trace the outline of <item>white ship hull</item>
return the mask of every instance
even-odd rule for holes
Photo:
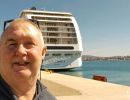
[[[54,57],[56,56],[52,57],[54,56],[49,56],[45,57],[45,58],[42,65],[42,69],[70,69],[74,68],[79,67],[82,65],[81,56],[81,52],[77,51],[78,52],[70,52],[69,53],[73,55],[67,56],[64,55],[67,53],[69,52],[68,51],[63,51],[59,52],[57,51],[58,54],[61,54],[61,56]],[[54,52],[53,51],[48,52],[49,55],[53,55]],[[56,50],[55,52],[56,53]]]

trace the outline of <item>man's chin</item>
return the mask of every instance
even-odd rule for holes
[[[31,72],[30,71],[26,69],[27,70],[23,70],[15,71],[14,73],[16,77],[24,79],[25,78],[26,79],[30,77],[31,76]]]

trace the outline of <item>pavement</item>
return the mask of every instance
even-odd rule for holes
[[[89,79],[78,77],[66,75],[55,73],[51,73],[42,71],[41,74],[41,79],[42,83],[46,85],[47,86],[49,91],[54,95],[55,95],[58,100],[130,100],[130,87],[128,86],[113,84],[114,83],[103,82],[95,80]]]

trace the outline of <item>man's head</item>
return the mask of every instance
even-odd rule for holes
[[[42,34],[40,30],[35,24],[28,20],[24,19],[16,19],[6,28],[1,37],[0,42],[0,72],[3,78],[8,82],[12,80],[17,81],[35,79],[37,78],[37,75],[41,66],[42,60],[42,59],[45,55],[46,50],[43,39]]]

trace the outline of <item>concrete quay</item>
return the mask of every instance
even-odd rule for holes
[[[121,85],[113,84],[111,83],[98,81],[90,79],[83,78],[72,76],[66,75],[55,73],[51,73],[51,74],[47,72],[42,71],[41,74],[41,80],[48,88],[48,90],[54,94],[58,100],[130,100],[130,87]]]

